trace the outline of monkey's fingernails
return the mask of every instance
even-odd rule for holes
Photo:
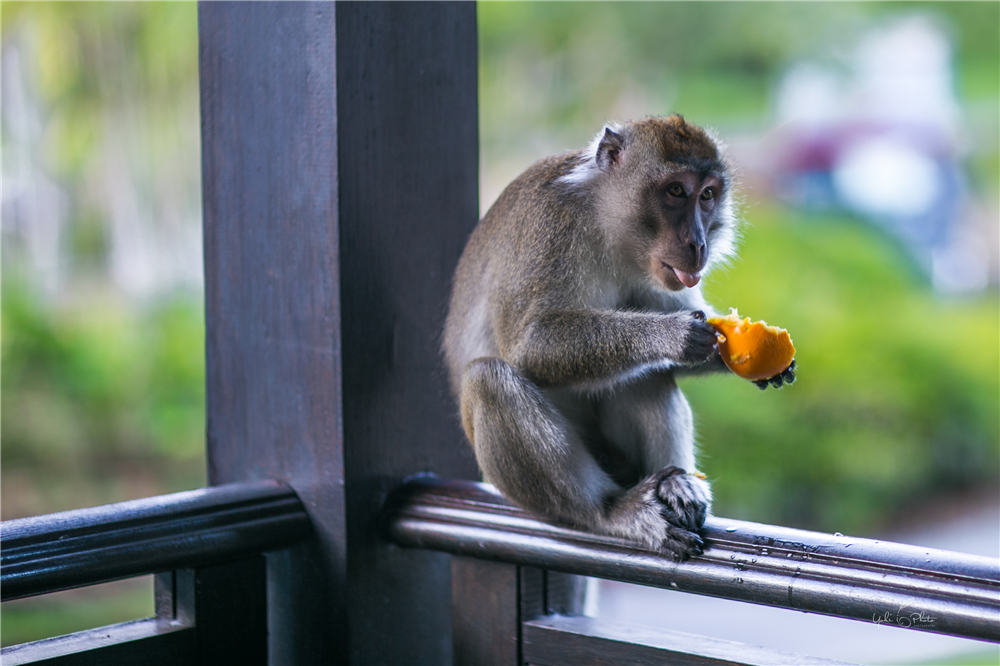
[[[780,388],[783,386],[783,382],[782,375],[776,375],[768,380],[769,384],[775,388]]]
[[[789,385],[794,383],[796,378],[794,372],[791,367],[790,367],[781,374],[781,378],[783,379],[784,383]]]
[[[761,390],[766,390],[769,384],[769,380],[763,379],[765,380],[754,380],[753,383]]]

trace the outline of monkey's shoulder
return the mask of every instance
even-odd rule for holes
[[[566,197],[569,189],[562,180],[566,176],[578,165],[583,158],[582,151],[578,150],[540,159],[530,166],[505,188],[487,214],[486,218],[511,217],[517,218],[519,214],[536,213],[541,209],[554,210],[567,207],[573,197]]]

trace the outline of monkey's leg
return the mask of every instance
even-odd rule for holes
[[[508,363],[496,358],[481,358],[470,363],[463,376],[461,394],[463,427],[473,444],[477,460],[487,480],[517,504],[536,513],[597,532],[632,539],[656,549],[667,548],[677,559],[700,551],[700,538],[690,530],[670,521],[672,507],[660,498],[661,489],[674,483],[675,472],[666,470],[651,476],[630,490],[624,491],[599,466],[566,419],[536,386],[520,375]]]
[[[602,397],[598,407],[598,417],[601,433],[649,478],[661,478],[656,494],[667,508],[664,514],[671,524],[691,532],[700,531],[711,504],[710,484],[696,476],[692,413],[688,404],[670,373],[656,373],[619,387],[612,393]]]

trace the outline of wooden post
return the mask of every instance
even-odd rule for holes
[[[405,477],[416,472],[434,472],[443,477],[475,479],[478,475],[470,447],[463,441],[439,350],[452,274],[468,236],[478,219],[477,37],[474,3],[344,3],[337,4],[337,62],[340,177],[340,218],[345,467],[347,496],[348,569],[352,656],[358,664],[451,664],[450,569],[448,555],[389,547],[378,532],[380,510],[388,492]]]
[[[199,9],[206,284],[208,449],[210,484],[271,478],[288,482],[302,498],[316,530],[311,542],[267,558],[269,649],[271,663],[431,664],[451,662],[450,566],[446,555],[395,548],[381,538],[378,513],[386,493],[408,474],[429,471],[448,477],[475,478],[475,462],[461,436],[447,390],[438,344],[453,267],[478,216],[477,44],[474,3],[204,3]]]

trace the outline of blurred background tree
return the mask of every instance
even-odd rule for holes
[[[2,261],[0,403],[3,520],[200,487],[205,484],[204,437],[204,338],[201,261],[197,16],[195,3],[1,3],[0,38],[2,45]],[[2,643],[6,645],[152,614],[152,582],[146,578],[3,604]]]
[[[997,267],[1000,185],[1000,4],[975,2],[693,3],[494,3],[479,4],[482,207],[486,209],[510,180],[541,156],[585,145],[605,120],[676,112],[719,131],[742,174],[744,237],[740,260],[705,280],[711,303],[789,328],[799,350],[800,380],[790,389],[763,392],[730,376],[685,381],[696,417],[704,471],[713,479],[719,515],[873,536],[938,498],[999,484],[1000,472],[1000,320]],[[5,519],[198,487],[204,483],[204,374],[196,5],[185,2],[55,3],[0,2],[3,167],[2,224],[2,514]],[[4,644],[73,628],[72,622],[32,628],[4,604]],[[922,74],[871,68],[916,44],[934,57]],[[114,619],[96,611],[86,613],[91,625]],[[909,80],[928,96],[910,100]]]
[[[201,302],[200,207],[196,7],[191,3],[3,3],[0,12],[3,41],[3,147],[2,436],[2,516],[6,519],[198,487],[204,483],[203,315]]]

